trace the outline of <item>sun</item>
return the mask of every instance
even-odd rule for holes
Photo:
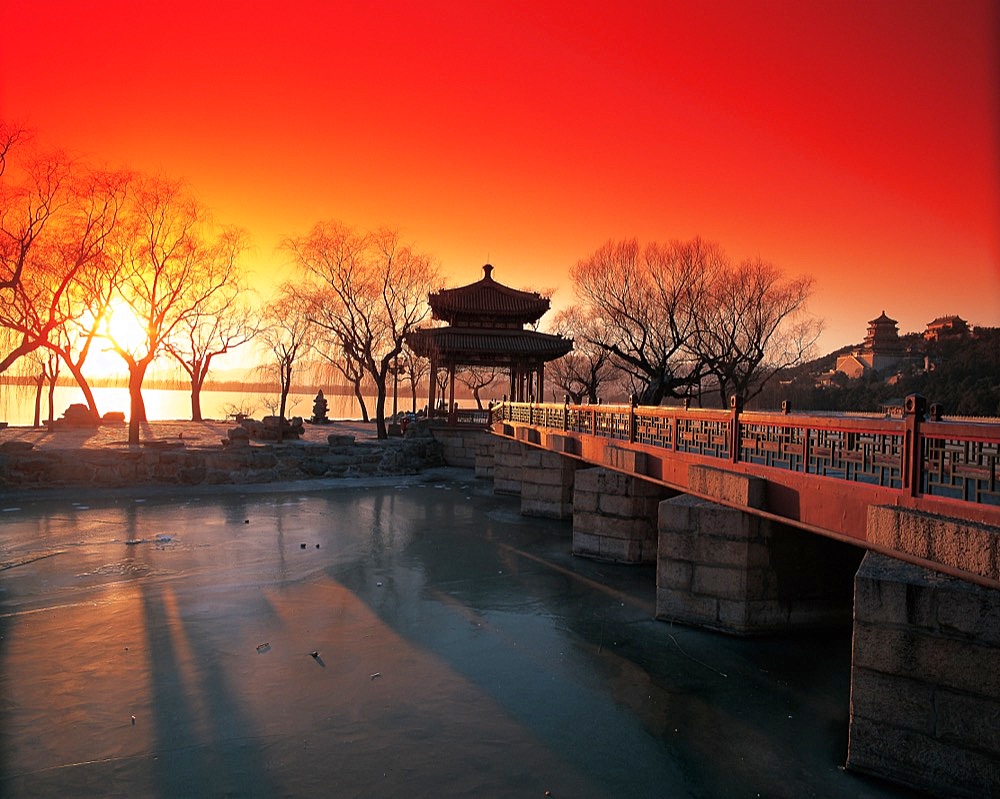
[[[112,346],[134,356],[142,354],[148,346],[148,340],[145,328],[128,304],[120,300],[113,300],[106,311],[101,329],[102,334]]]

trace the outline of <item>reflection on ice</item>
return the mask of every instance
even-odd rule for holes
[[[837,770],[846,741],[848,639],[842,635],[813,640],[736,641],[652,621],[653,571],[575,559],[570,554],[570,523],[522,518],[516,499],[494,496],[488,484],[470,481],[457,485],[412,483],[283,495],[223,493],[195,504],[162,499],[90,501],[90,507],[40,507],[3,521],[2,561],[18,561],[0,575],[0,795],[74,796],[108,793],[169,796],[543,796],[733,795],[892,796],[887,790]]]

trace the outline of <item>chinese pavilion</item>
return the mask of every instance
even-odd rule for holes
[[[418,328],[407,335],[407,343],[416,354],[429,359],[431,366],[428,409],[436,408],[437,374],[442,368],[448,371],[448,410],[454,409],[455,371],[466,366],[500,367],[510,373],[509,398],[514,401],[526,401],[533,397],[542,398],[544,386],[544,364],[570,352],[573,345],[572,339],[525,329],[525,325],[535,324],[550,307],[550,299],[533,292],[517,290],[497,282],[492,277],[493,266],[488,264],[483,267],[484,275],[479,281],[463,286],[430,293],[428,299],[433,319],[445,322],[444,326]]]

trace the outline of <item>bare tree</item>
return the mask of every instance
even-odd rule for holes
[[[404,347],[402,355],[403,363],[403,369],[401,373],[409,383],[411,396],[411,412],[417,413],[417,392],[422,379],[430,373],[430,360],[417,355],[408,347]]]
[[[279,385],[279,401],[273,409],[279,417],[285,418],[287,402],[296,368],[301,358],[314,344],[316,327],[310,320],[308,314],[310,303],[292,283],[283,283],[273,300],[265,305],[262,325],[258,335],[267,347],[274,359],[267,367],[276,374]]]
[[[402,352],[405,335],[424,319],[429,311],[425,298],[437,280],[437,269],[428,256],[418,253],[401,242],[397,232],[385,228],[361,235],[337,222],[318,223],[307,236],[286,241],[284,245],[304,272],[330,286],[331,312],[328,319],[316,323],[326,325],[341,341],[350,342],[349,348],[372,381],[376,390],[376,424],[379,438],[386,438],[385,405],[388,375],[397,356]]]
[[[581,306],[573,306],[568,309],[558,312],[553,320],[552,332],[574,339],[574,347],[572,351],[551,363],[548,372],[550,381],[569,396],[573,402],[579,404],[585,399],[592,404],[598,401],[601,387],[613,381],[616,376],[611,354],[607,348],[594,343],[596,341],[605,341],[609,338],[602,329],[601,320],[592,310]]]
[[[345,378],[351,386],[365,423],[370,421],[369,412],[362,388],[366,373],[357,346],[359,339],[347,326],[342,324],[339,315],[339,304],[333,291],[328,285],[323,284],[315,287],[308,295],[308,317],[318,328],[313,346],[314,351],[322,361]]]
[[[778,370],[803,363],[822,329],[819,322],[804,315],[804,307],[812,291],[813,279],[804,277],[787,279],[775,265],[758,258],[744,261],[735,267],[725,266],[712,275],[704,300],[695,307],[696,330],[692,346],[715,381],[724,407],[732,394],[747,399],[755,397]]]
[[[483,405],[480,393],[483,389],[492,384],[502,371],[499,367],[477,366],[467,366],[456,373],[456,378],[472,391],[478,409],[482,411]]]
[[[237,260],[246,248],[246,234],[240,230],[231,228],[225,230],[213,246],[214,250],[207,258],[205,279],[208,284],[218,284],[218,290],[179,321],[173,337],[165,342],[165,351],[178,362],[189,378],[191,390],[191,419],[196,422],[202,421],[201,392],[215,358],[226,354],[251,341],[258,332],[257,316],[252,310],[245,275],[238,267]]]
[[[703,272],[710,271],[721,253],[716,246],[697,239],[687,243],[674,242],[666,246],[653,243],[641,249],[637,240],[609,242],[572,268],[571,276],[577,294],[594,318],[600,332],[586,340],[608,352],[615,366],[634,378],[643,387],[639,399],[642,404],[658,405],[664,397],[683,396],[700,378],[700,364],[691,358],[687,348],[694,331],[693,308],[703,291]]]
[[[0,372],[6,371],[18,358],[44,346],[45,336],[53,328],[42,323],[42,331],[36,323],[45,318],[45,311],[36,307],[37,295],[45,285],[47,294],[56,294],[73,276],[60,272],[59,267],[49,262],[48,255],[57,248],[54,242],[47,241],[49,230],[70,201],[71,163],[63,153],[43,152],[24,146],[29,135],[23,130],[0,122],[0,324],[9,330],[7,351],[0,354]]]
[[[141,328],[141,336],[131,341],[121,340],[109,326],[103,334],[128,367],[130,400],[129,445],[139,444],[139,425],[147,419],[141,391],[147,369],[185,322],[205,308],[223,291],[231,275],[232,247],[228,245],[235,237],[231,229],[225,229],[217,236],[206,211],[179,183],[159,178],[144,178],[137,181],[127,222],[118,226],[115,298],[126,306]]]

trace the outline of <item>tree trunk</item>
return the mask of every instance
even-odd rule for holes
[[[64,362],[66,362],[71,374],[84,395],[85,401],[89,409],[96,419],[101,417],[91,388],[86,378],[83,374],[78,365],[68,362],[64,357]]]
[[[193,381],[192,385],[191,396],[191,417],[193,422],[203,422],[200,400],[200,388]]]
[[[128,445],[135,448],[140,442],[140,424],[147,422],[145,409],[141,391],[146,365],[141,362],[129,367],[129,384],[130,406],[129,431]]]
[[[44,373],[35,379],[36,387],[34,409],[34,420],[33,425],[36,429],[41,426],[41,401],[45,378]]]
[[[384,375],[378,375],[375,380],[377,393],[376,394],[376,417],[377,439],[388,439],[388,433],[385,418],[385,404],[387,392],[386,385],[386,380]]]
[[[48,394],[48,421],[53,422],[55,418],[54,413],[54,394],[56,386],[56,380],[54,377],[49,381]]]
[[[202,364],[196,360],[191,364],[191,369],[189,373],[191,384],[191,418],[193,422],[203,422],[200,397],[207,369],[207,364]]]
[[[362,416],[362,421],[366,423],[370,421],[369,413],[361,390],[361,379],[353,381],[353,388],[354,394],[358,402]]]
[[[280,391],[279,418],[284,419],[286,414],[287,400],[290,390],[293,371],[292,363],[285,363],[280,366]]]

